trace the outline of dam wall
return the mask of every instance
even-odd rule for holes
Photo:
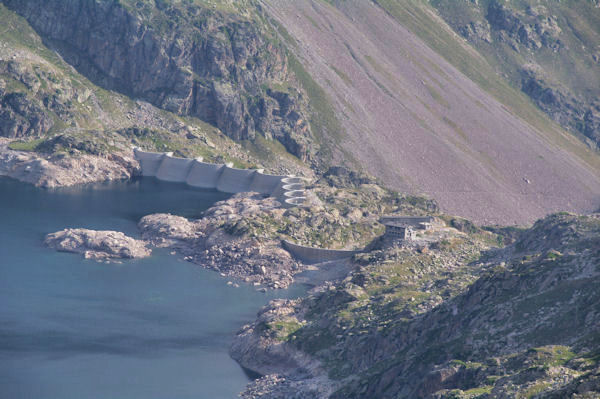
[[[194,159],[178,158],[168,155],[166,155],[163,159],[161,164],[156,173],[156,177],[160,180],[172,182],[186,182],[187,177],[194,161]]]
[[[252,182],[250,185],[250,191],[257,192],[264,194],[272,195],[278,187],[284,177],[277,175],[270,175],[261,173],[257,171],[253,178]]]
[[[257,171],[250,169],[239,169],[226,166],[225,167],[217,183],[216,189],[221,192],[232,193],[245,192],[250,191],[250,187],[253,179]]]
[[[282,240],[282,246],[295,257],[305,263],[309,264],[313,264],[337,260],[341,260],[350,258],[354,255],[363,252],[362,250],[339,250],[325,249],[303,246],[292,243],[286,240]]]
[[[213,164],[197,161],[195,161],[192,165],[186,181],[187,184],[194,187],[212,189],[216,189],[218,181],[225,166],[224,164]]]
[[[142,176],[155,176],[163,160],[167,154],[173,154],[169,153],[145,152],[134,148],[134,154],[140,165],[142,172]]]
[[[193,187],[216,190],[227,193],[254,192],[274,197],[285,207],[303,206],[307,205],[305,190],[306,179],[292,176],[263,174],[262,170],[233,168],[229,165],[217,164],[202,162],[202,158],[193,159],[173,157],[172,153],[147,152],[134,147],[135,158],[139,161],[143,176],[154,177],[164,181],[185,183]]]

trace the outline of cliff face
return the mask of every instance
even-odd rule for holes
[[[303,114],[305,105],[301,93],[290,85],[280,84],[289,80],[285,53],[282,47],[269,37],[256,15],[239,13],[234,10],[215,11],[203,6],[164,3],[160,8],[150,3],[76,0],[28,1],[6,0],[4,4],[24,16],[49,46],[56,48],[63,58],[81,73],[100,86],[148,101],[156,106],[180,115],[195,116],[214,125],[235,140],[254,139],[257,130],[268,138],[275,137],[300,159],[307,159],[309,151],[310,130]]]

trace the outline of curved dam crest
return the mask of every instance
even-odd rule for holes
[[[315,264],[346,259],[350,258],[356,254],[366,252],[363,250],[341,250],[320,248],[298,245],[286,240],[282,240],[282,246],[296,258],[307,264]]]
[[[142,175],[169,182],[184,183],[193,187],[208,189],[215,189],[221,192],[233,194],[243,192],[257,192],[261,194],[271,196],[279,200],[284,207],[302,206],[306,204],[306,194],[304,188],[305,178],[283,175],[274,175],[264,174],[262,170],[254,169],[242,169],[234,168],[229,164],[216,164],[203,162],[201,157],[195,159],[174,157],[172,152],[148,152],[134,147],[134,155],[140,164]]]

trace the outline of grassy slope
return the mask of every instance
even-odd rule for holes
[[[600,95],[600,70],[597,59],[600,54],[598,46],[600,42],[600,11],[593,1],[587,0],[552,1],[541,3],[528,0],[513,0],[505,4],[510,8],[526,15],[528,7],[543,6],[543,16],[552,16],[560,29],[559,37],[561,45],[559,52],[544,46],[534,50],[519,45],[520,50],[516,51],[505,41],[492,34],[492,42],[475,41],[471,44],[507,78],[513,87],[521,88],[521,77],[519,72],[522,66],[531,63],[541,66],[544,72],[542,77],[550,87],[559,87],[563,93],[567,91],[577,97],[579,101],[590,103]],[[491,0],[482,0],[477,4],[444,0],[436,0],[431,3],[448,23],[455,29],[465,26],[474,21],[487,24],[485,16]],[[583,138],[581,133],[575,129],[570,129],[573,133]],[[536,20],[544,22],[541,14]]]
[[[600,157],[586,149],[584,145],[553,122],[529,100],[527,96],[511,86],[506,80],[499,76],[492,66],[485,59],[450,28],[434,11],[429,5],[420,0],[373,0],[404,26],[416,34],[432,48],[468,77],[510,109],[510,112],[525,120],[552,144],[562,147],[577,155],[589,165],[596,169],[600,169]]]
[[[544,2],[543,6],[547,9],[547,15],[555,16],[561,32],[559,37],[564,46],[560,51],[553,51],[544,47],[534,51],[528,51],[524,49],[518,53],[505,44],[496,42],[490,43],[482,42],[476,44],[477,48],[492,64],[500,66],[502,71],[506,73],[513,84],[518,84],[518,78],[515,74],[522,64],[531,61],[539,62],[554,80],[560,82],[579,94],[586,95],[597,95],[600,90],[599,70],[592,58],[593,53],[598,51],[597,45],[600,41],[600,12],[591,0],[571,0],[569,1],[554,1]],[[452,1],[442,0],[436,0],[431,3],[451,25],[455,27],[464,25],[472,21],[483,21],[490,0],[482,0],[475,5],[464,2],[457,3]],[[512,0],[506,4],[523,13],[529,5],[534,6],[541,4],[525,0]]]

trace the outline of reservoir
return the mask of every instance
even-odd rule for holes
[[[251,322],[260,308],[273,298],[299,296],[303,291],[301,287],[261,293],[251,286],[241,283],[239,288],[233,288],[217,273],[179,259],[166,250],[154,249],[152,257],[139,260],[124,260],[122,264],[106,264],[84,259],[80,254],[61,253],[44,247],[43,240],[46,234],[70,227],[120,231],[139,239],[137,223],[141,217],[151,213],[168,212],[188,217],[197,217],[215,202],[227,198],[227,194],[190,188],[184,185],[160,182],[152,178],[49,190],[41,189],[0,176],[0,398],[73,399],[170,399],[235,398],[250,379],[227,354],[231,339],[242,325]]]

